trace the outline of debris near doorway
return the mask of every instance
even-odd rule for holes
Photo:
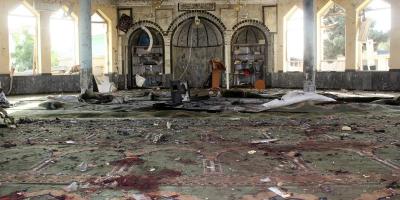
[[[146,79],[146,78],[143,77],[137,74],[136,73],[135,78],[136,86],[139,87],[143,87],[145,83]]]
[[[382,99],[374,101],[371,103],[376,104],[389,105],[396,106],[400,106],[400,96],[396,96],[398,97],[395,97],[391,99]]]
[[[79,74],[80,72],[80,65],[73,65],[75,66],[71,66],[68,71],[68,74],[72,75],[73,74]]]
[[[110,82],[110,81],[109,77],[103,75],[101,76],[94,76],[94,79],[96,83],[99,93],[107,93],[116,92],[117,90],[117,89],[114,83]]]
[[[79,98],[77,96],[73,95],[60,95],[56,96],[47,96],[47,99],[52,100],[58,101],[66,103],[79,103]]]
[[[16,124],[14,118],[8,115],[7,111],[1,107],[0,108],[0,128],[16,128]]]
[[[280,99],[276,99],[262,105],[265,107],[269,110],[270,109],[278,108],[292,105],[304,102],[324,103],[331,102],[337,102],[334,99],[321,95],[311,92],[296,91],[293,91],[289,92]]]
[[[10,104],[6,97],[6,96],[2,88],[0,88],[0,107],[3,108],[9,108],[10,106]]]
[[[80,101],[81,101],[92,104],[97,104],[110,103],[113,101],[114,97],[113,95],[107,94],[100,94],[86,91],[86,92],[80,95],[79,97]]]
[[[39,106],[44,108],[48,110],[57,110],[64,107],[65,105],[64,103],[59,101],[53,100],[48,100],[44,102],[39,104]]]
[[[190,100],[190,92],[188,82],[178,81],[171,81],[171,90],[172,104],[174,105],[178,105],[183,103],[181,102],[189,102]]]
[[[268,98],[266,99],[273,98],[277,98],[275,97],[269,97],[265,95],[260,94],[257,92],[245,90],[223,90],[221,93],[222,97],[229,98]]]

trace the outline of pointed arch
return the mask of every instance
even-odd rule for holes
[[[51,53],[51,62],[52,74],[63,74],[69,70],[73,66],[79,64],[79,58],[78,53],[79,49],[78,40],[78,19],[73,13],[69,12],[69,8],[65,6],[61,6],[61,8],[51,14],[50,19],[50,31]]]
[[[23,1],[18,4],[13,6],[13,9],[9,11],[8,16],[9,51],[10,65],[11,71],[13,71],[19,75],[31,75],[35,74],[37,66],[37,41],[38,34],[37,20],[38,14],[27,2]]]
[[[104,74],[108,74],[110,71],[110,33],[109,29],[110,25],[106,17],[100,12],[96,11],[91,15],[92,37],[92,53],[93,73],[99,75]]]
[[[365,71],[389,71],[390,47],[390,43],[391,21],[392,20],[391,13],[391,3],[387,0],[365,0],[357,9],[358,20],[360,24],[358,28],[358,32],[359,50],[358,49],[359,64],[358,69]]]
[[[196,17],[203,18],[208,20],[215,24],[220,31],[223,32],[226,30],[226,27],[220,19],[214,15],[206,11],[190,11],[180,15],[172,21],[167,31],[168,34],[170,34],[174,32],[180,24],[184,22],[188,19]]]
[[[272,41],[268,27],[266,27],[264,23],[257,20],[243,20],[237,24],[232,28],[233,32],[231,40],[231,47],[232,57],[231,63],[233,67],[234,77],[234,85],[245,85],[254,86],[257,79],[258,80],[266,80],[265,73],[272,70],[273,64],[273,46]],[[249,71],[245,68],[241,68],[246,64],[250,64],[254,67],[254,71]],[[246,50],[249,50],[246,57],[249,56],[254,58],[246,61],[247,57],[243,60],[242,52],[246,52]],[[250,75],[252,78],[248,78]],[[248,75],[241,75],[246,74]]]
[[[284,57],[284,71],[298,71],[303,72],[303,65],[304,43],[304,26],[303,9],[296,5],[284,16]]]
[[[346,12],[343,7],[332,0],[330,0],[317,14],[317,63],[318,61],[317,68],[318,71],[345,71],[345,43],[346,35],[345,31]]]

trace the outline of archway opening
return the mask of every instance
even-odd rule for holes
[[[224,42],[222,33],[215,24],[205,18],[199,17],[192,17],[181,23],[174,32],[172,38],[172,68],[173,78],[176,80],[184,80],[188,81],[191,87],[202,87],[207,86],[210,81],[211,67],[209,63],[210,59],[224,60]]]
[[[8,21],[10,62],[11,71],[13,71],[17,75],[31,75],[35,73],[34,71],[36,66],[36,53],[35,49],[37,38],[37,19],[33,12],[28,8],[25,5],[21,4],[9,13],[8,17]]]
[[[360,20],[359,39],[362,45],[361,56],[361,70],[368,71],[389,71],[390,47],[390,41],[391,19],[391,5],[383,0],[372,0],[360,11],[359,16]]]
[[[69,71],[71,67],[77,65],[77,47],[76,24],[75,19],[70,15],[63,9],[59,9],[50,16],[50,22],[51,56],[51,62],[52,74],[64,74]]]
[[[303,10],[297,7],[295,7],[293,11],[289,13],[285,20],[286,25],[285,28],[286,30],[285,35],[286,41],[285,39],[286,51],[286,64],[285,71],[292,72],[294,71],[301,72],[303,71],[304,44],[304,17]]]
[[[108,65],[109,67],[108,60],[108,25],[105,19],[100,15],[97,12],[92,15],[91,19],[92,33],[92,56],[93,74],[98,75],[104,74],[109,72]]]
[[[320,43],[320,56],[319,71],[345,71],[345,25],[345,10],[340,6],[333,2],[321,15],[320,22]]]
[[[162,85],[163,81],[164,67],[164,42],[163,37],[160,32],[155,29],[150,27],[146,27],[145,29],[141,28],[134,31],[130,37],[129,42],[129,68],[129,72],[130,80],[136,80],[135,82],[131,81],[130,87],[143,86],[149,87],[154,86],[158,86]],[[143,85],[136,84],[141,81],[135,76],[137,75],[146,79]],[[150,38],[149,32],[152,36]]]
[[[233,79],[233,86],[253,86],[257,80],[264,80],[265,68],[267,61],[267,46],[268,46],[265,34],[258,28],[253,26],[244,26],[235,32],[232,39],[232,53]]]

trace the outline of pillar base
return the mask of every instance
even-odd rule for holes
[[[389,72],[400,72],[400,69],[389,69]]]
[[[81,92],[82,94],[87,92],[92,93],[93,93],[93,84],[92,73],[92,69],[87,69],[81,68],[80,77],[80,82]]]
[[[345,72],[356,72],[356,70],[354,69],[345,69]]]
[[[314,82],[312,81],[304,81],[303,86],[303,91],[306,92],[315,92],[316,90],[316,86]]]

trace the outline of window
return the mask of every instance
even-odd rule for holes
[[[390,45],[391,16],[391,5],[383,0],[373,0],[364,8],[363,8],[359,14],[360,21],[359,40],[362,44],[362,48],[361,57],[362,60],[361,65],[361,70],[370,71],[389,71]]]
[[[109,72],[108,67],[108,27],[107,23],[104,18],[97,13],[96,13],[91,16],[92,25],[92,57],[93,73],[96,74],[100,74],[107,73]]]
[[[337,4],[333,3],[322,15],[320,21],[320,42],[321,54],[320,67],[319,65],[321,71],[345,71],[345,10]]]
[[[72,16],[68,15],[63,8],[61,9],[51,15],[50,20],[51,54],[51,58],[52,74],[63,74],[69,71],[72,66],[76,65],[76,47],[77,43],[76,30],[76,25],[75,21]]]
[[[304,33],[303,10],[296,7],[294,11],[292,11],[286,19],[286,71],[303,71],[304,43]]]
[[[32,75],[36,66],[36,55],[35,51],[36,41],[37,36],[36,17],[26,6],[22,4],[10,12],[8,16],[9,39],[10,59],[10,67],[15,70],[15,75]]]

